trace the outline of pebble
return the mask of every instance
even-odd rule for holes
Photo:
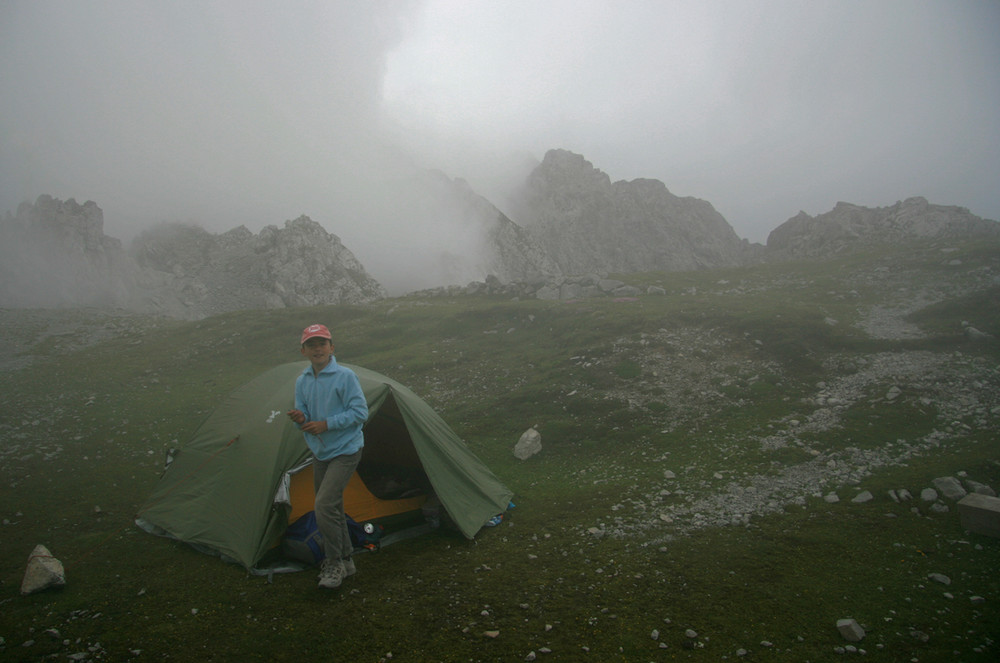
[[[948,576],[938,573],[931,573],[927,575],[929,579],[942,584],[946,585],[950,585],[952,581]]]
[[[852,499],[852,503],[866,503],[874,499],[872,493],[866,490],[860,493]]]

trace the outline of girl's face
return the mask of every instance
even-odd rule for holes
[[[315,338],[311,338],[304,343],[301,347],[301,352],[304,357],[310,361],[315,369],[320,369],[324,367],[328,364],[333,352],[333,345],[329,339]]]

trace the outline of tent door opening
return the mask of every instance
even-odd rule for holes
[[[432,494],[432,489],[394,398],[390,395],[370,417],[364,428],[365,443],[360,464],[349,482],[344,494],[345,512],[357,522],[376,520],[419,510]],[[288,517],[289,524],[314,509],[315,500],[312,463],[298,467],[290,476],[289,493],[292,510]]]

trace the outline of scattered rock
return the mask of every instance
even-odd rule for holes
[[[51,552],[43,545],[37,545],[29,557],[20,592],[24,595],[43,590],[50,587],[64,586],[66,582],[64,568],[62,562],[52,556]]]
[[[837,621],[837,628],[844,639],[853,642],[857,642],[861,640],[865,637],[865,630],[853,619],[848,618],[846,619],[841,619]]]
[[[973,493],[996,497],[996,491],[991,486],[972,480],[966,479],[965,483],[969,491]]]
[[[942,574],[936,573],[931,573],[927,575],[929,579],[942,584],[946,585],[950,585],[952,581],[949,577]]]
[[[968,326],[963,330],[967,339],[978,342],[990,340],[994,338],[992,335],[981,331],[972,326]]]
[[[852,503],[866,503],[872,501],[874,497],[871,492],[867,491],[863,491],[856,496],[852,499]]]
[[[937,490],[946,498],[954,501],[958,501],[968,493],[962,486],[958,479],[949,476],[936,478],[932,482]]]
[[[513,451],[514,456],[522,461],[540,452],[542,448],[541,441],[541,435],[533,426],[524,432],[519,439]]]

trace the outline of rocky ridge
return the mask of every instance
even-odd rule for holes
[[[897,243],[917,239],[1000,238],[1000,223],[976,216],[964,207],[936,205],[929,203],[924,197],[912,197],[888,207],[871,208],[840,202],[830,212],[814,217],[801,212],[773,230],[766,241],[767,255],[770,259],[805,258],[823,258],[877,244]]]
[[[740,239],[730,225],[707,201],[675,196],[659,180],[645,179],[614,182],[580,155],[564,150],[550,150],[529,177],[520,196],[515,217],[553,258],[564,273],[676,271],[744,264],[753,258],[754,252],[748,243]]]
[[[142,274],[149,280],[141,290],[144,300],[143,310],[155,311],[176,317],[197,318],[232,310],[302,306],[338,303],[361,303],[385,297],[385,292],[337,237],[306,216],[284,222],[284,227],[268,226],[255,235],[242,226],[217,236],[195,226],[163,225],[141,234],[133,244],[131,253]]]
[[[130,303],[130,291],[135,272],[119,240],[106,236],[103,231],[103,213],[96,203],[89,201],[81,205],[74,200],[62,201],[43,194],[34,204],[22,204],[14,217],[7,213],[0,224],[0,306],[20,308],[39,308],[63,306],[70,304],[77,306],[128,307]]]
[[[384,290],[339,239],[305,216],[286,222],[283,228],[268,226],[256,235],[242,226],[217,236],[193,225],[163,224],[141,234],[127,252],[119,241],[103,234],[103,212],[92,200],[80,206],[75,200],[61,201],[42,195],[34,205],[22,204],[16,216],[7,215],[0,226],[0,253],[3,265],[0,280],[0,306],[13,308],[82,307],[119,308],[138,313],[193,319],[233,310],[341,303],[362,303],[387,296]]]
[[[766,247],[739,239],[724,218],[706,201],[675,196],[658,180],[613,181],[580,155],[564,150],[550,150],[526,181],[512,219],[462,181],[434,172],[422,173],[407,185],[416,191],[412,218],[447,219],[438,251],[422,252],[403,267],[420,272],[424,283],[440,279],[444,284],[412,293],[420,296],[482,294],[508,297],[571,300],[595,297],[631,297],[664,292],[656,283],[638,287],[609,278],[610,274],[677,271],[751,264],[767,260],[821,259],[876,245],[927,239],[1000,239],[1000,223],[974,216],[966,208],[934,205],[922,198],[911,198],[890,207],[872,209],[844,203],[815,218],[802,212],[772,231]],[[127,251],[119,240],[103,234],[103,212],[92,200],[82,205],[41,195],[34,204],[22,204],[15,215],[6,214],[0,221],[0,306],[16,308],[90,306],[192,319],[232,310],[372,301],[386,296],[385,290],[341,241],[307,216],[253,233],[242,225],[218,236],[194,226],[166,225],[145,231]],[[458,285],[472,274],[479,279]],[[444,232],[457,236],[444,242]]]

